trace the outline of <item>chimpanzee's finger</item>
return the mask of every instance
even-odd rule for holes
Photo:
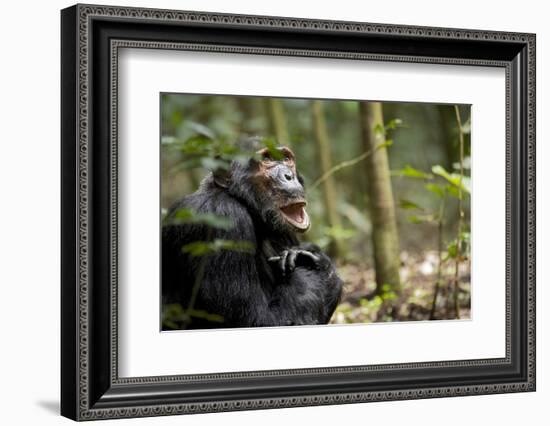
[[[279,266],[283,274],[284,276],[286,272],[285,268],[286,264],[286,260],[288,256],[288,251],[286,250],[281,254],[281,258],[279,262]]]
[[[282,258],[279,256],[273,256],[268,258],[268,262],[277,262]]]
[[[298,255],[298,251],[296,250],[290,250],[287,259],[287,267],[289,272],[293,272],[295,268],[295,265],[296,259]]]
[[[320,258],[320,257],[308,251],[304,250],[298,250],[299,254],[303,255],[310,258],[313,261],[315,265],[318,265],[321,259]]]

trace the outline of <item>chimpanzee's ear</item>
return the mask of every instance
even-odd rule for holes
[[[217,186],[221,187],[222,188],[227,188],[230,184],[231,177],[230,172],[230,170],[227,170],[222,168],[218,168],[212,172],[214,180]]]

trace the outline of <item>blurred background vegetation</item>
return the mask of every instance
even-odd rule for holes
[[[470,107],[466,105],[376,102],[172,94],[161,94],[161,206],[164,212],[179,198],[196,190],[202,178],[225,161],[240,158],[236,141],[248,136],[258,136],[291,148],[296,156],[298,169],[305,179],[311,228],[301,239],[316,243],[331,255],[345,284],[342,299],[332,319],[332,323],[470,318]],[[165,309],[165,315],[179,315],[176,309]]]

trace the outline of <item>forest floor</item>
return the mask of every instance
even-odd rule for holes
[[[433,302],[438,274],[438,256],[436,251],[429,251],[418,254],[403,251],[401,255],[401,291],[396,293],[390,291],[380,295],[376,294],[375,272],[373,267],[365,264],[349,263],[336,265],[344,284],[344,288],[341,300],[330,322],[334,324],[398,321],[412,321],[436,319],[456,319],[454,302],[455,274],[455,263],[451,260],[442,263],[441,278],[435,308]],[[470,262],[462,262],[459,266],[457,299],[460,319],[469,319],[471,302],[470,293]]]

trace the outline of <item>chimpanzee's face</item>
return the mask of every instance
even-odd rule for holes
[[[257,152],[260,159],[255,161],[251,165],[254,171],[253,178],[255,182],[254,187],[261,192],[260,196],[263,201],[263,208],[268,211],[268,215],[272,221],[295,232],[304,232],[310,227],[310,220],[305,208],[307,204],[303,182],[296,169],[295,157],[292,151],[286,147],[279,147],[276,159],[266,147]]]
[[[297,171],[293,152],[288,147],[277,147],[276,152],[276,158],[270,153],[274,151],[266,148],[261,149],[245,164],[234,160],[229,171],[219,170],[213,172],[213,180],[217,186],[223,188],[234,197],[245,203],[253,217],[261,219],[266,230],[276,233],[285,233],[306,232],[310,226],[310,219],[305,208],[307,204],[302,178]]]

